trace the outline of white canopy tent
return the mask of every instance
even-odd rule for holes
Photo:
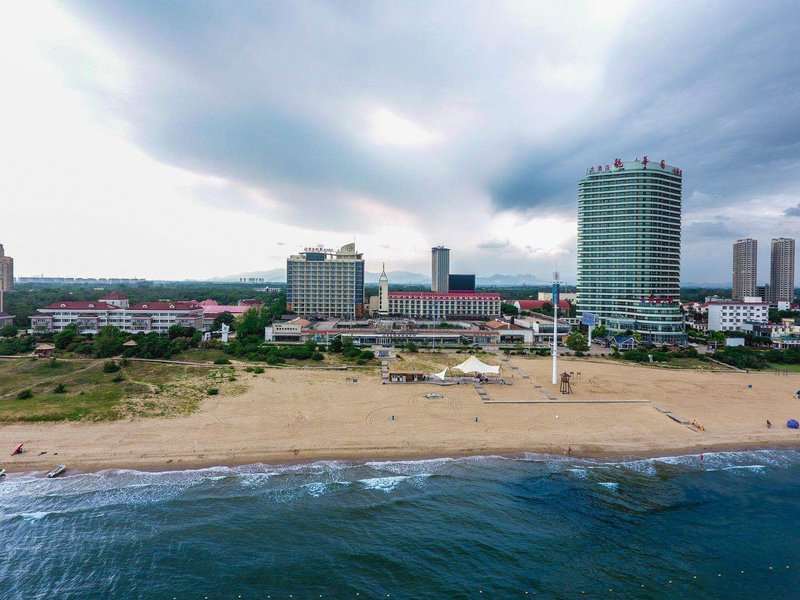
[[[492,366],[484,363],[474,356],[472,356],[462,363],[451,368],[456,369],[466,373],[491,374],[499,374],[500,370],[500,366]]]
[[[434,373],[430,375],[433,377],[435,377],[444,382],[447,370],[447,368],[439,373]]]

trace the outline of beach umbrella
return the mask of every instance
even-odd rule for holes
[[[787,422],[787,427],[792,429],[796,429],[800,428],[800,423],[795,419],[789,419]]]

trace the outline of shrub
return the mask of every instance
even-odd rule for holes
[[[207,394],[211,396],[213,396],[218,395],[219,391],[219,389],[217,388],[208,388],[207,390]]]
[[[226,358],[219,358],[215,360],[214,359],[214,364],[217,365],[224,365],[231,364],[230,360]]]
[[[17,398],[22,400],[32,398],[34,394],[33,394],[32,390],[28,389],[26,389],[21,391],[17,394]]]
[[[375,358],[375,355],[373,351],[372,351],[365,350],[360,352],[359,357],[360,359],[367,360],[371,360]]]
[[[120,371],[120,366],[114,361],[106,361],[103,365],[102,369],[104,373],[114,373]]]
[[[228,379],[228,381],[232,382],[236,381],[236,377],[234,376],[229,376]]]
[[[263,374],[265,371],[263,367],[254,367],[252,370],[253,373],[258,374]]]
[[[66,393],[66,386],[62,383],[60,383],[55,386],[53,393],[57,394],[61,394]]]
[[[322,354],[319,352],[314,352],[316,353],[312,354],[311,359],[315,361],[322,361],[324,358],[323,354]]]
[[[125,381],[125,377],[123,375],[119,374],[112,378],[112,380],[110,381],[117,383]]]
[[[253,372],[254,368],[250,366],[246,366],[244,370],[246,372]]]

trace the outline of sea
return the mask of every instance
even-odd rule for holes
[[[800,450],[766,450],[626,460],[606,460],[530,454],[404,461],[324,462],[279,466],[262,464],[160,472],[126,470],[74,473],[49,481],[41,473],[11,474],[0,483],[0,599],[275,599],[346,598],[350,599],[491,598],[800,598]]]

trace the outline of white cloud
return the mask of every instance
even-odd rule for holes
[[[439,135],[427,130],[414,122],[385,107],[375,107],[370,112],[370,125],[367,133],[370,140],[376,144],[381,145],[396,146],[406,148],[414,148],[431,145],[441,140]]]

